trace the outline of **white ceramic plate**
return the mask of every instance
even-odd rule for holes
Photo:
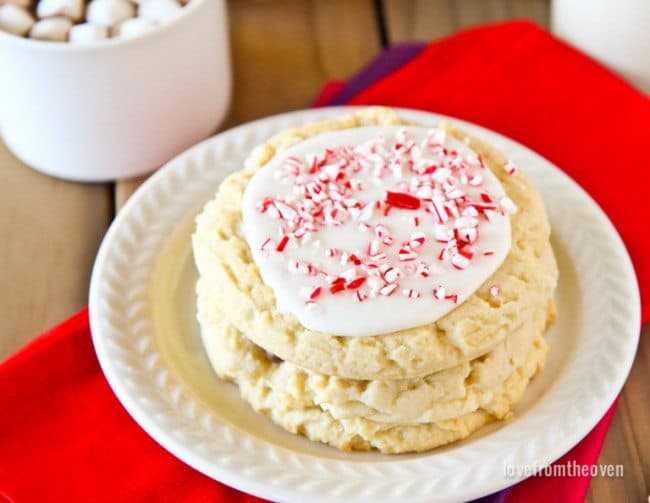
[[[486,428],[462,442],[424,454],[391,456],[374,453],[345,453],[286,433],[240,400],[235,386],[221,382],[212,371],[201,347],[195,315],[194,283],[196,278],[189,241],[194,217],[228,173],[239,168],[251,148],[287,127],[346,113],[342,107],[290,113],[253,122],[219,134],[179,156],[150,178],[125,205],[106,235],[95,264],[90,291],[90,314],[94,343],[103,371],[120,401],[144,430],[174,455],[210,477],[237,488],[274,501],[327,502],[461,501],[483,496],[517,482],[521,476],[509,477],[505,467],[541,467],[560,457],[584,437],[608,409],[628,375],[637,345],[640,326],[639,292],[630,259],[615,229],[593,200],[567,176],[537,154],[507,138],[474,125],[455,120],[468,131],[501,149],[525,171],[542,193],[553,225],[552,240],[562,273],[557,293],[559,319],[547,336],[552,350],[544,372],[532,383],[512,419]],[[442,116],[402,109],[401,116],[425,124],[436,124]]]

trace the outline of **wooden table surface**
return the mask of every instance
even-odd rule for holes
[[[332,78],[345,79],[379,53],[385,44],[405,40],[428,40],[450,34],[464,26],[524,15],[547,27],[549,18],[548,0],[293,0],[230,0],[229,7],[234,74],[234,98],[225,128],[267,115],[308,107],[324,81]],[[142,180],[130,180],[107,184],[77,184],[57,180],[33,171],[11,154],[0,142],[0,266],[0,361],[42,331],[86,305],[90,270],[101,239],[115,214]],[[600,463],[624,464],[625,476],[617,479],[594,478],[587,498],[589,502],[646,501],[650,488],[650,389],[650,330],[646,327],[631,375],[626,385],[600,457]],[[286,68],[299,68],[299,78]]]

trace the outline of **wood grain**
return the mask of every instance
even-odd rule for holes
[[[384,5],[388,37],[391,42],[410,40],[426,41],[443,37],[452,33],[459,27],[454,0],[416,0],[405,2],[398,0],[384,0]]]
[[[116,211],[119,211],[124,205],[130,197],[146,180],[149,175],[142,175],[142,176],[121,180],[115,183],[113,195],[114,199],[114,206]]]
[[[431,40],[447,36],[461,29],[480,24],[516,18],[526,18],[548,28],[550,4],[549,0],[414,0],[405,2],[401,0],[382,0],[386,14],[387,31],[391,42],[410,40]]]
[[[30,169],[9,152],[0,141],[0,185],[2,192],[0,199],[0,325],[0,361],[44,330],[69,316],[87,304],[88,286],[91,268],[101,239],[112,217],[110,186],[106,184],[98,185],[77,184],[54,179]]]
[[[599,458],[599,464],[624,464],[624,478],[607,478],[597,477],[592,479],[586,501],[590,503],[607,503],[617,501],[643,502],[648,500],[650,493],[650,434],[650,389],[648,385],[650,374],[650,323],[643,330],[639,347],[631,373],[626,383]]]
[[[323,83],[329,79],[345,79],[380,52],[381,47],[376,17],[372,0],[326,0],[309,2],[302,0],[253,1],[249,0],[231,0],[229,6],[234,78],[234,93],[230,113],[223,128],[228,128],[254,119],[310,106]],[[115,193],[116,208],[120,208],[144,179],[117,182]]]
[[[28,169],[0,144],[0,237],[3,241],[0,256],[0,359],[12,352],[40,331],[85,305],[90,270],[99,242],[115,210],[120,208],[145,177],[117,182],[114,186],[73,184],[52,179]],[[264,116],[309,106],[323,82],[332,78],[345,78],[356,71],[381,50],[380,34],[373,0],[229,0],[229,9],[234,75],[234,95],[230,113],[224,128]],[[619,501],[646,501],[650,490],[650,404],[650,328],[646,327],[631,375],[625,386],[599,460],[602,464],[624,464],[625,476],[619,479],[593,478],[586,501],[592,503]],[[546,27],[549,23],[549,0],[382,0],[389,41],[437,39],[472,25],[525,16]]]
[[[524,17],[533,21],[546,28],[550,27],[550,0],[509,0],[509,6],[512,17]]]
[[[346,78],[379,52],[381,48],[372,0],[340,0],[320,1],[286,0],[264,1],[234,0],[229,3],[232,32],[231,39],[234,68],[234,90],[233,103],[227,126],[278,113],[309,107],[323,83],[331,78]]]

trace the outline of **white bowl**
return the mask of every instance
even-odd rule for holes
[[[153,170],[191,145],[213,133],[226,114],[231,92],[231,76],[225,0],[192,0],[175,19],[136,38],[106,40],[83,46],[26,39],[0,32],[0,135],[11,151],[26,163],[38,170],[56,176],[77,181],[99,181],[136,176]]]

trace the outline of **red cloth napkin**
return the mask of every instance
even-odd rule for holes
[[[410,63],[354,98],[353,103],[379,103],[434,110],[472,120],[515,138],[543,154],[578,179],[598,200],[620,230],[637,266],[647,318],[650,271],[644,253],[650,230],[636,206],[642,203],[644,169],[650,164],[643,134],[650,110],[648,100],[599,66],[528,23],[513,23],[472,30],[430,46]],[[118,403],[101,374],[90,340],[86,310],[45,334],[0,365],[0,497],[17,502],[48,501],[187,501],[250,502],[262,500],[232,490],[203,476],[174,458],[143,432]],[[547,501],[549,494],[561,495],[563,501],[582,501],[588,478],[579,489],[559,478],[550,489],[544,478],[533,478],[515,487],[508,501]],[[596,459],[612,411],[570,455],[575,459]]]
[[[650,189],[650,144],[648,132],[650,117],[650,99],[600,65],[531,23],[518,21],[471,29],[429,46],[411,61],[350,99],[347,104],[378,104],[434,111],[477,123],[515,139],[546,157],[575,179],[600,205],[621,234],[634,263],[641,291],[643,320],[650,318],[650,219],[645,205]]]
[[[117,400],[100,370],[91,341],[87,309],[44,334],[0,365],[0,502],[4,498],[14,503],[87,501],[92,502],[148,501],[253,503],[264,501],[213,481],[181,462],[162,448],[135,423]]]

